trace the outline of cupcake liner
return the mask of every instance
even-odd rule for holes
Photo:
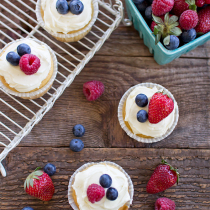
[[[98,164],[105,164],[116,167],[119,170],[123,173],[124,173],[127,178],[128,182],[129,189],[128,189],[130,196],[130,202],[129,200],[126,204],[128,207],[129,208],[133,201],[134,189],[134,187],[132,181],[130,177],[125,171],[122,167],[112,162],[108,161],[104,161],[102,162],[96,163],[92,162],[85,164],[75,171],[73,175],[71,177],[69,182],[68,191],[68,199],[69,203],[74,210],[79,210],[77,206],[74,201],[73,194],[72,185],[75,179],[75,177],[77,173],[83,171],[91,166]]]
[[[98,0],[92,0],[93,8],[93,13],[91,21],[89,22],[87,26],[86,25],[83,29],[76,31],[78,32],[74,32],[67,34],[61,33],[57,33],[45,28],[45,23],[42,17],[41,12],[41,0],[38,0],[36,6],[36,14],[38,22],[40,25],[42,27],[50,34],[55,38],[60,41],[63,42],[73,42],[78,41],[83,38],[86,34],[88,34],[95,22],[98,16],[98,10],[99,12],[98,4]]]
[[[26,40],[30,39],[38,43],[38,44],[45,45],[49,51],[52,59],[53,61],[53,65],[54,65],[53,69],[53,73],[50,79],[47,84],[43,87],[33,92],[27,93],[17,92],[12,90],[7,87],[0,81],[0,86],[8,93],[12,95],[20,97],[26,99],[33,99],[38,98],[44,95],[51,87],[56,77],[58,68],[57,61],[57,59],[54,53],[50,47],[44,43],[38,40],[29,38],[26,38],[22,39],[18,39],[9,43],[2,49],[1,49],[0,53],[4,51],[7,47],[16,42],[21,40],[28,39]]]
[[[139,86],[144,86],[150,88],[157,87],[158,90],[162,89],[164,93],[168,95],[169,97],[173,99],[174,102],[176,102],[174,97],[171,93],[171,92],[167,90],[167,89],[160,85],[152,83],[143,83],[136,85],[127,90],[121,99],[118,106],[118,119],[121,126],[124,131],[125,131],[127,135],[136,140],[139,142],[148,143],[152,143],[157,142],[162,140],[171,134],[178,122],[179,114],[178,104],[175,108],[175,112],[174,121],[172,125],[167,131],[165,134],[159,137],[150,138],[146,138],[140,137],[131,132],[126,125],[123,118],[123,107],[126,100],[129,95],[134,89],[135,88]]]

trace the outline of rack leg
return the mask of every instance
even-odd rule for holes
[[[6,171],[1,162],[0,165],[0,170],[3,177],[6,177]]]

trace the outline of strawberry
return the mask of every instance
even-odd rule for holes
[[[191,30],[189,29],[195,28],[195,27],[198,23],[198,15],[196,11],[191,10],[187,10],[183,12],[180,17],[179,22],[180,25],[182,29],[187,30]]]
[[[172,99],[162,93],[155,93],[150,100],[148,108],[148,119],[150,123],[155,124],[156,124],[165,118],[173,111],[174,107],[174,103]]]
[[[158,165],[154,171],[146,187],[147,193],[153,194],[161,192],[173,186],[176,182],[178,183],[179,178],[179,174],[177,170],[178,169],[175,169],[164,160],[162,160],[162,164]]]
[[[195,28],[196,32],[199,33],[204,33],[204,34],[209,32],[210,30],[210,6],[207,6],[207,7],[198,12],[199,23],[198,24]]]
[[[171,12],[175,15],[179,17],[180,17],[181,14],[185,11],[189,9],[189,4],[184,1],[186,0],[174,0],[174,6]]]
[[[163,197],[158,199],[157,198],[155,205],[155,210],[175,210],[175,202],[165,197]]]
[[[152,13],[156,16],[160,16],[166,14],[166,13],[171,11],[174,5],[174,0],[153,0],[152,7]]]
[[[52,181],[48,174],[42,171],[38,168],[28,176],[25,181],[24,186],[26,193],[30,195],[40,199],[40,200],[47,201],[51,200],[55,189]]]

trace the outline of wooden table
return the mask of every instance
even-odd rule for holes
[[[113,33],[100,50],[76,78],[72,85],[68,88],[42,120],[21,143],[17,148],[13,150],[3,162],[8,174],[6,178],[0,177],[0,210],[19,210],[26,206],[30,206],[37,210],[46,210],[71,209],[68,203],[67,190],[69,179],[76,169],[87,162],[109,160],[121,165],[131,177],[134,184],[135,190],[133,205],[130,209],[135,210],[154,210],[154,204],[157,198],[165,196],[175,201],[178,209],[210,209],[210,93],[210,59],[210,42],[190,52],[167,65],[161,66],[157,64],[133,27],[126,27],[121,24]],[[151,82],[160,84],[170,90],[178,102],[180,113],[178,125],[172,134],[167,138],[160,142],[152,144],[146,144],[140,143],[128,137],[118,124],[117,109],[119,101],[126,90],[131,87],[142,82]],[[55,194],[51,202],[43,202],[27,195],[23,189],[23,183],[28,174],[39,166],[43,167],[49,161],[57,166],[57,173],[52,177],[55,187]],[[162,157],[174,166],[178,167],[181,175],[179,185],[171,188],[162,193],[151,195],[146,193],[146,185],[154,169],[161,160]],[[105,92],[99,100],[92,102],[87,101],[82,92],[82,84],[90,80],[101,80],[105,85]],[[86,129],[85,137],[80,138],[84,141],[85,149],[79,153],[72,152],[69,148],[70,140],[74,138],[72,131],[73,126],[78,123],[83,124]]]

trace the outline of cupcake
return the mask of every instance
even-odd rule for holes
[[[56,76],[57,72],[57,60],[55,55],[51,49],[45,44],[37,40],[33,39],[25,38],[27,39],[20,39],[12,42],[8,44],[1,50],[0,55],[0,84],[5,91],[10,94],[26,99],[35,99],[40,97],[44,95],[51,87]]]
[[[167,137],[174,129],[177,124],[179,115],[178,105],[173,96],[169,91],[160,85],[151,83],[142,83],[131,88],[124,94],[119,104],[118,109],[118,118],[121,126],[126,133],[131,137],[136,140],[140,142],[147,143],[151,143],[159,141]]]
[[[132,181],[128,175],[121,167],[114,163],[105,161],[106,162],[94,163],[89,163],[84,165],[77,170],[72,176],[70,180],[68,192],[68,198],[70,204],[74,210],[94,210],[92,209],[101,210],[125,210],[129,209],[130,205],[132,204],[133,196],[134,191]]]
[[[36,6],[36,13],[37,19],[40,25],[49,33],[55,38],[62,42],[73,42],[78,41],[88,34],[92,27],[95,22],[98,15],[98,0],[74,0],[70,1],[64,0],[38,0]]]

